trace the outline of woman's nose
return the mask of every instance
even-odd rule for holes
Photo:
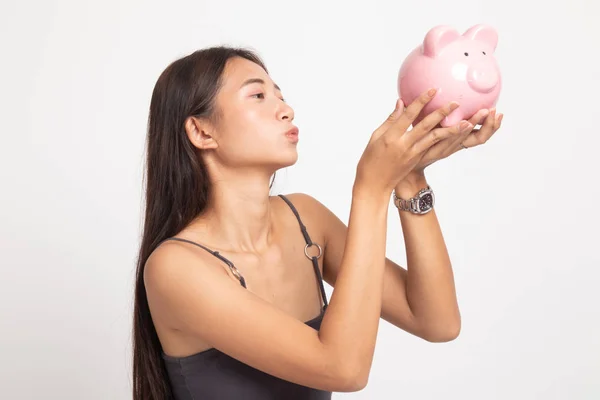
[[[282,101],[280,110],[279,111],[279,117],[282,119],[287,119],[291,121],[293,121],[294,117],[294,112],[291,106],[290,106],[286,103]]]

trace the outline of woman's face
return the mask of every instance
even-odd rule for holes
[[[223,84],[216,98],[216,103],[220,117],[212,133],[213,138],[217,144],[214,155],[222,166],[256,168],[270,174],[280,168],[294,164],[297,160],[297,143],[285,133],[295,127],[292,123],[294,116],[293,110],[283,99],[281,91],[262,67],[246,59],[237,57],[229,60],[223,75]]]

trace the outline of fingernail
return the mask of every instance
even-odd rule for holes
[[[483,110],[482,115],[478,122],[479,124],[483,123],[489,114],[489,112],[486,108],[486,110]]]
[[[459,128],[460,133],[465,133],[469,130],[471,129],[471,125],[469,122],[465,121],[464,121],[460,123]]]
[[[498,114],[498,120],[499,124],[501,122],[503,118],[503,114]]]
[[[450,109],[453,110],[459,107],[459,103],[454,101],[453,100],[450,104]]]
[[[431,97],[433,97],[437,91],[437,89],[435,88],[433,88],[428,91],[428,95]]]

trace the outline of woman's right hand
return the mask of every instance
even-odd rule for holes
[[[376,191],[384,195],[389,195],[398,182],[405,178],[417,164],[427,150],[441,140],[459,134],[459,127],[460,123],[455,126],[444,128],[437,126],[443,119],[458,107],[458,103],[452,102],[430,113],[412,129],[408,130],[411,125],[429,101],[435,96],[436,90],[432,89],[423,93],[405,109],[400,98],[396,103],[396,108],[383,124],[373,132],[368,144],[358,163],[355,183],[362,187],[367,187],[369,191]]]

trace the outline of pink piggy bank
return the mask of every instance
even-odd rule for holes
[[[430,87],[439,89],[435,96],[424,108],[412,125],[417,124],[428,114],[451,101],[456,101],[461,105],[444,119],[440,125],[446,127],[458,124],[461,120],[468,119],[481,109],[495,107],[501,88],[501,76],[494,55],[498,39],[497,31],[489,26],[480,24],[472,27],[461,35],[454,29],[448,26],[436,26],[427,33],[422,44],[413,50],[403,62],[398,75],[398,94],[406,106]]]

